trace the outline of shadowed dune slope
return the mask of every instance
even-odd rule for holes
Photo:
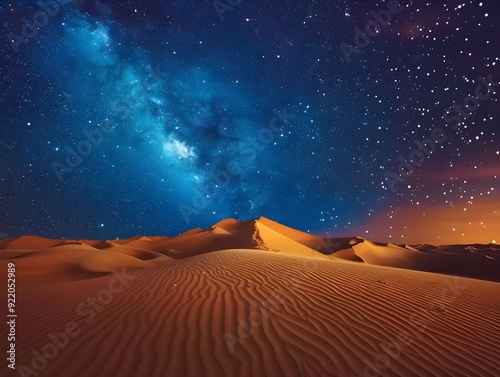
[[[212,247],[212,251],[228,249],[256,249],[280,253],[309,257],[314,257],[326,259],[327,257],[322,254],[295,241],[284,234],[277,232],[259,220],[249,222],[243,227]]]
[[[471,252],[464,247],[457,245],[447,246],[443,250],[438,248],[432,249],[427,249],[423,252],[414,248],[405,248],[394,245],[387,247],[375,245],[367,240],[354,246],[353,245],[354,253],[362,259],[365,263],[382,266],[387,266],[439,273],[447,273],[457,275],[466,276],[495,281],[500,281],[500,259],[495,259],[500,256],[500,250],[493,251],[490,249],[484,253],[476,252]],[[488,257],[488,254],[494,254],[496,257]]]

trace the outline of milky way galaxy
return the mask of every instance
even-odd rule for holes
[[[2,125],[0,132],[0,233],[7,235],[36,234],[48,237],[117,238],[135,234],[172,235],[196,226],[206,227],[228,216],[243,219],[265,216],[298,229],[335,236],[354,234],[395,242],[493,242],[500,223],[499,168],[500,5],[495,1],[417,1],[385,2],[309,1],[213,2],[159,1],[143,0],[119,2],[88,0],[35,2],[14,0],[0,4],[4,38],[1,45],[0,110]],[[430,143],[440,129],[441,140]]]

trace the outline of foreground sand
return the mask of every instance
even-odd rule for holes
[[[0,277],[5,277],[9,262],[16,265],[16,371],[8,370],[6,357],[0,360],[0,376],[80,377],[287,376],[500,376],[500,248],[496,245],[400,245],[372,242],[360,237],[322,238],[289,228],[265,218],[241,222],[229,218],[207,229],[196,228],[173,238],[140,236],[119,240],[55,240],[29,236],[14,238],[0,242]],[[8,351],[6,305],[1,304],[0,347],[4,356]],[[0,282],[0,298],[7,299],[7,278]]]
[[[2,377],[18,375],[103,377],[122,376],[378,376],[498,376],[500,369],[500,283],[351,262],[313,258],[254,250],[240,250],[214,252],[162,264],[104,276],[37,286],[29,284],[18,291],[17,363],[33,370],[34,374],[7,371],[5,357],[1,362]],[[0,267],[4,272],[6,261],[1,261]]]

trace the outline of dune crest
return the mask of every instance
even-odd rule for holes
[[[206,229],[196,228],[174,237],[154,236],[155,237],[135,236],[127,239],[103,241],[95,240],[58,240],[29,236],[8,239],[0,242],[0,259],[19,258],[21,263],[36,263],[35,256],[39,257],[56,247],[70,247],[73,251],[76,245],[90,253],[94,253],[97,259],[102,257],[98,250],[116,253],[116,263],[108,266],[137,268],[146,267],[174,259],[181,259],[216,251],[230,249],[250,249],[323,259],[337,259],[366,264],[456,275],[500,282],[500,247],[496,245],[445,245],[437,246],[425,244],[413,245],[400,245],[370,241],[360,237],[326,238],[299,231],[263,217],[252,220],[241,221],[231,218],[223,220]],[[69,255],[63,255],[53,263],[67,264],[66,259],[75,259]],[[21,260],[30,255],[30,262]],[[124,254],[134,259],[123,259]],[[26,271],[36,270],[27,266]],[[78,265],[78,259],[71,263]]]

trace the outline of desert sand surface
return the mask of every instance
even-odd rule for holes
[[[0,267],[3,277],[9,262],[16,265],[16,370],[8,369],[6,357],[0,361],[1,376],[80,376],[84,377],[133,376],[487,376],[500,376],[500,251],[497,245],[396,245],[371,241],[358,237],[322,238],[289,228],[265,218],[246,221],[224,220],[207,229],[197,228],[175,237],[134,237],[122,240],[51,240],[28,236],[0,241]],[[6,336],[1,336],[2,351],[8,350]],[[1,284],[1,297],[7,297],[6,282]],[[6,320],[1,320],[1,334],[7,334]],[[5,304],[1,313],[6,318]]]

